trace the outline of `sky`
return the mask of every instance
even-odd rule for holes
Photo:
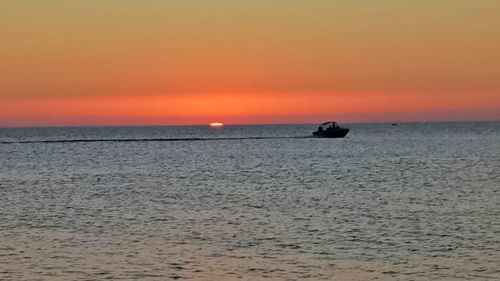
[[[379,0],[375,1],[293,0],[50,0],[2,0],[0,7],[0,127],[33,126],[140,125],[174,125],[205,124],[216,121],[232,124],[295,123],[318,123],[328,120],[351,122],[457,121],[466,120],[500,120],[500,0]]]

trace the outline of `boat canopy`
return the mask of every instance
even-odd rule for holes
[[[332,128],[337,128],[339,127],[337,123],[338,122],[328,121],[330,122],[325,122],[320,125],[323,129]]]

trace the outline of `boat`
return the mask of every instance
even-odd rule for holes
[[[334,122],[331,121],[320,124],[317,131],[313,132],[313,136],[317,137],[326,138],[342,138],[346,136],[350,129],[346,128],[340,127],[337,122]]]

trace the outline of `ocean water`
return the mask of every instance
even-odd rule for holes
[[[0,280],[368,280],[500,280],[500,123],[496,122],[455,123],[352,124],[350,133],[343,139],[318,139],[309,137],[315,125],[251,126],[227,126],[221,129],[202,127],[132,127],[0,129]]]

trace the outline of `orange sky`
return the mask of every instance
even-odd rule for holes
[[[455,120],[500,120],[500,16],[500,1],[491,0],[422,0],[338,1],[320,0],[302,1],[176,0],[162,1],[134,0],[64,1],[8,0],[1,3],[0,15],[0,126],[205,124],[214,121],[230,123],[317,123],[327,119],[352,122]]]

